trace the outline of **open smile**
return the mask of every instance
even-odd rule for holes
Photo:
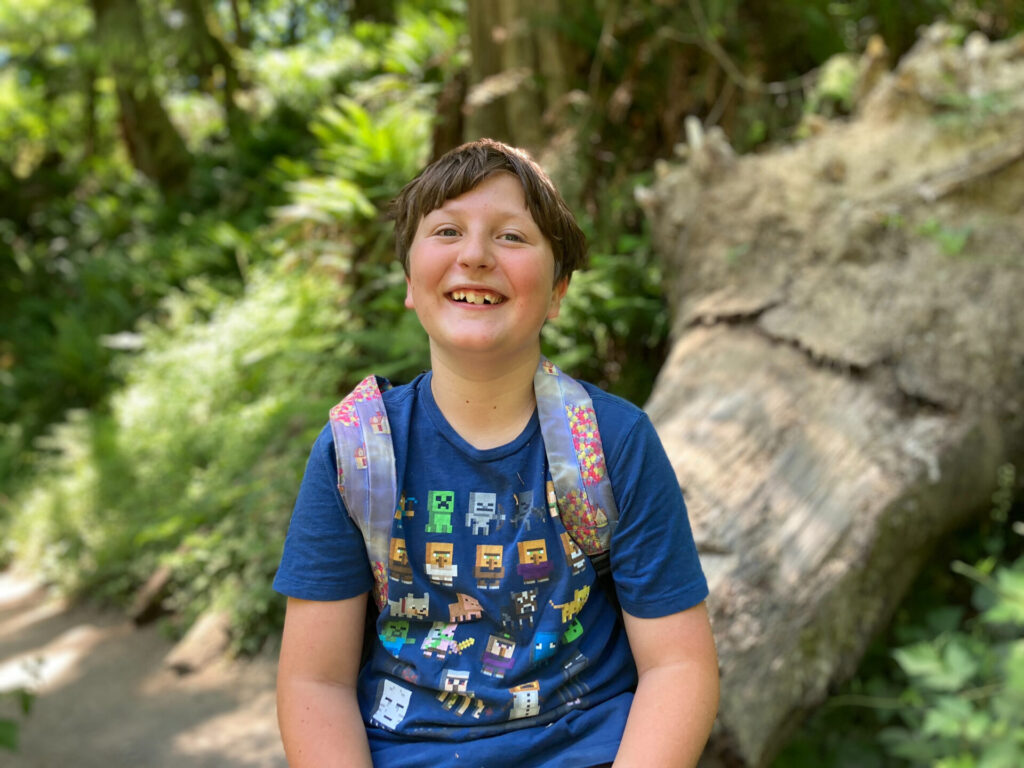
[[[490,291],[476,289],[478,290],[456,290],[449,293],[448,296],[451,300],[457,303],[466,303],[476,305],[494,305],[499,304],[505,301],[505,297],[500,294]]]

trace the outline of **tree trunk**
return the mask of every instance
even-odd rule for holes
[[[722,668],[722,704],[705,765],[766,766],[807,711],[822,702],[831,687],[852,674],[871,637],[884,626],[937,539],[990,509],[999,465],[1024,462],[1024,217],[1024,63],[1019,56],[1024,38],[991,45],[971,37],[969,54],[954,47],[938,26],[868,96],[854,121],[824,125],[813,139],[763,155],[735,158],[721,135],[692,130],[689,158],[683,166],[660,168],[654,189],[642,194],[666,268],[675,315],[674,346],[647,406],[683,486],[711,589],[710,607]],[[974,107],[998,97],[999,111]],[[949,91],[955,81],[966,95],[958,102]]]
[[[181,190],[186,182],[192,166],[191,158],[180,135],[169,119],[152,81],[146,38],[138,6],[133,0],[91,0],[95,21],[100,53],[105,59],[113,75],[121,109],[120,123],[127,150],[135,168],[153,180],[165,194]]]

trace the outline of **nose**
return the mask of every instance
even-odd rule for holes
[[[492,251],[492,244],[489,236],[482,234],[466,235],[463,240],[462,247],[459,252],[458,259],[459,265],[467,269],[488,268],[494,265],[494,255]]]

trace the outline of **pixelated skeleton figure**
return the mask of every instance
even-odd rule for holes
[[[471,492],[469,498],[469,510],[466,516],[466,524],[474,535],[490,535],[490,523],[498,521],[497,497],[495,493]]]
[[[478,588],[490,590],[498,589],[505,574],[505,569],[503,565],[503,548],[499,545],[477,545],[474,573]]]
[[[460,717],[464,715],[470,705],[474,706],[472,717],[478,720],[485,707],[483,700],[476,698],[474,693],[467,690],[470,671],[452,670],[446,670],[443,685],[443,690],[437,694],[437,698],[444,706],[445,710],[452,710],[458,703],[458,707],[454,709],[455,714]]]
[[[411,691],[404,688],[389,680],[382,680],[375,702],[375,709],[370,719],[383,727],[394,731],[406,715],[411,697]]]
[[[425,571],[432,582],[445,586],[452,586],[453,580],[458,574],[458,566],[453,563],[454,557],[454,545],[450,542],[428,542],[426,546],[426,556]]]

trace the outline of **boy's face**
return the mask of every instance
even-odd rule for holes
[[[554,282],[554,261],[551,246],[531,216],[519,180],[509,173],[497,172],[458,198],[449,200],[420,220],[411,246],[405,305],[415,310],[430,339],[432,353],[484,352],[501,354],[503,360],[512,362],[517,354],[535,355],[539,348],[539,334],[545,320],[556,317],[569,280]]]

